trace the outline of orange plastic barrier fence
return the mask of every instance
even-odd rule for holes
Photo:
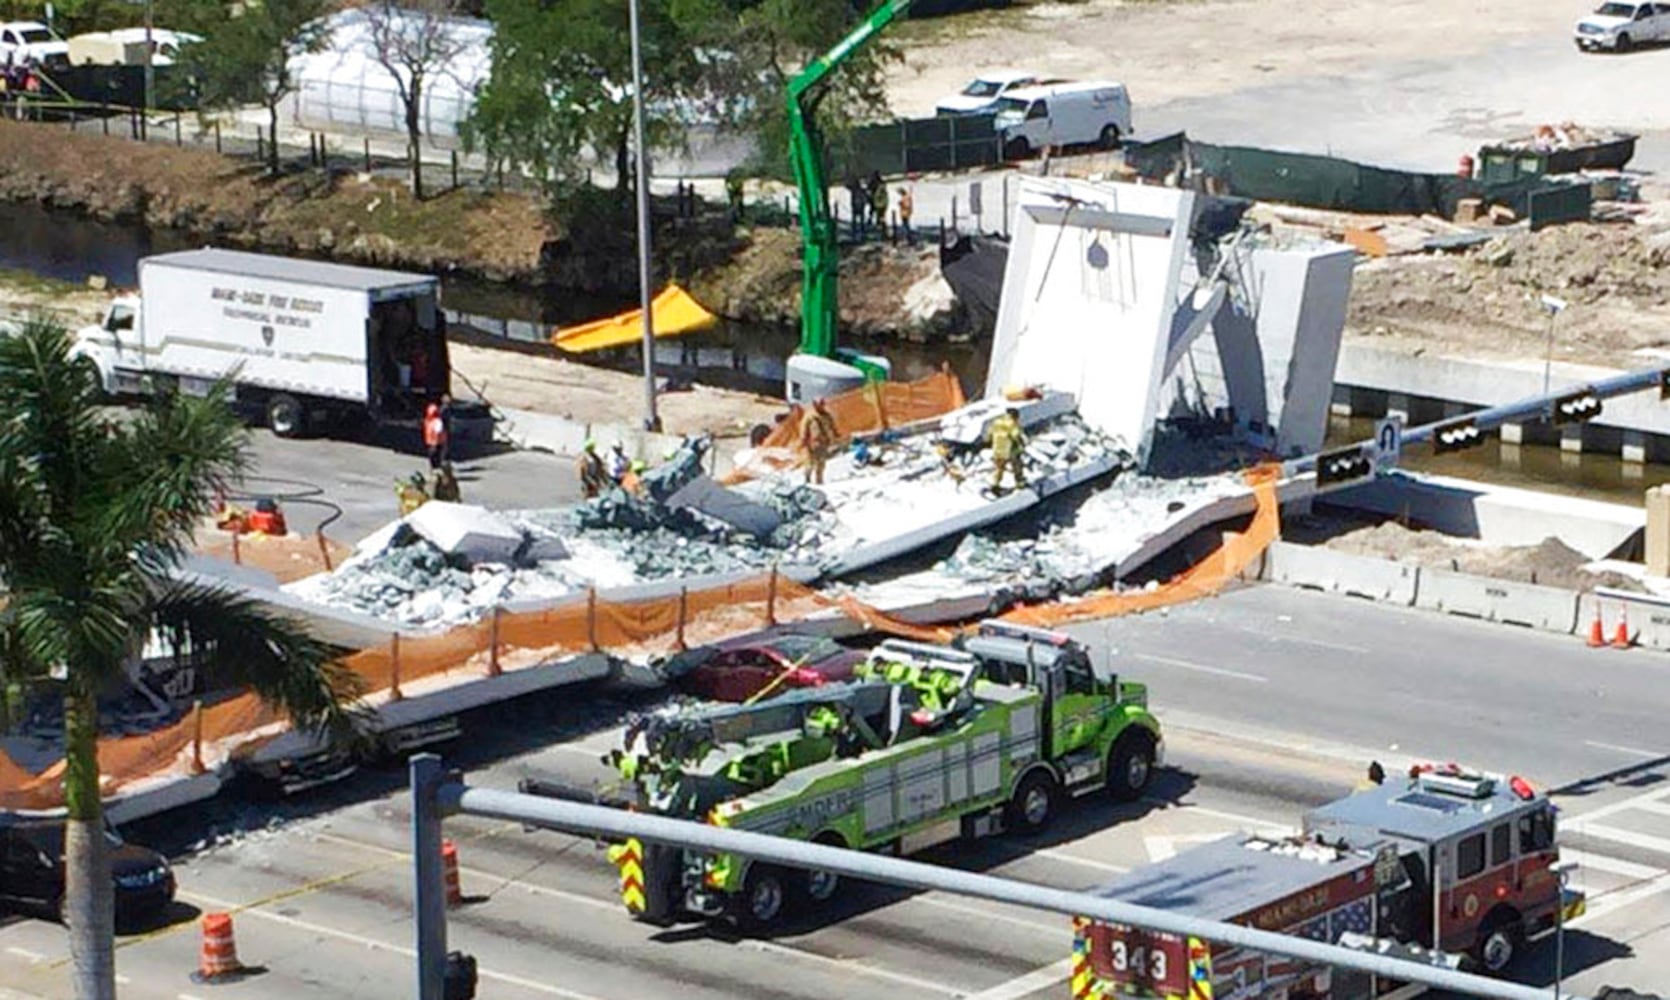
[[[966,401],[960,382],[947,367],[913,382],[875,382],[825,399],[825,405],[835,423],[839,439],[844,440],[854,435],[875,432],[937,417],[963,406]],[[727,482],[740,482],[760,473],[800,465],[805,458],[801,444],[801,429],[807,413],[807,407],[796,405],[782,421],[775,426],[756,451],[756,459],[763,467],[735,470],[726,477]]]
[[[199,530],[197,551],[207,555],[271,572],[282,585],[320,572],[328,572],[352,554],[350,548],[322,536],[309,534],[291,534],[283,536],[270,536],[259,534],[237,534],[210,527]]]
[[[1215,595],[1257,559],[1280,534],[1279,502],[1276,491],[1280,467],[1267,466],[1248,471],[1247,480],[1254,490],[1255,510],[1246,532],[1226,534],[1224,541],[1213,553],[1173,579],[1153,589],[1124,592],[1094,592],[1081,598],[1016,608],[1001,616],[1003,620],[1040,627],[1051,627],[1073,622],[1141,612]]]
[[[551,609],[522,613],[496,612],[486,620],[436,636],[391,639],[388,644],[349,655],[343,663],[359,677],[371,702],[403,697],[424,680],[447,674],[478,676],[525,669],[562,656],[602,650],[619,655],[670,652],[753,632],[776,623],[792,623],[835,611],[878,631],[924,641],[948,641],[956,630],[919,626],[899,620],[846,595],[828,596],[773,572],[720,586],[642,601],[616,602],[588,598]],[[214,767],[280,733],[286,722],[251,693],[205,708],[154,734],[100,740],[99,754],[104,792],[109,795],[148,778]],[[1016,609],[1003,619],[1043,627],[1154,609],[1217,593],[1258,558],[1279,532],[1278,469],[1266,468],[1248,472],[1257,504],[1247,531],[1229,535],[1215,552],[1171,581],[1152,590],[1094,593],[1081,598]],[[38,774],[24,770],[0,751],[0,809],[49,809],[62,805],[62,760]]]

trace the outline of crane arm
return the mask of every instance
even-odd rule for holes
[[[790,158],[799,196],[799,220],[803,239],[802,352],[826,358],[834,353],[838,320],[838,258],[837,231],[828,205],[828,188],[823,159],[823,145],[815,114],[820,92],[819,85],[854,53],[882,31],[911,5],[912,0],[885,0],[871,14],[828,51],[812,61],[788,84],[787,105],[790,129]]]

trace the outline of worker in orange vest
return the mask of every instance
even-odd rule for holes
[[[445,462],[448,442],[448,435],[440,404],[436,402],[430,402],[426,407],[422,426],[423,438],[431,470],[439,470]]]
[[[287,525],[283,514],[277,503],[270,498],[262,498],[257,501],[254,512],[248,516],[247,525],[250,532],[268,535],[281,536],[287,534]]]

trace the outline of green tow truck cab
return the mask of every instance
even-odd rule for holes
[[[951,647],[886,640],[860,665],[855,683],[807,689],[754,705],[678,706],[632,720],[622,749],[608,756],[636,795],[630,806],[723,826],[843,847],[904,855],[947,841],[1013,831],[1033,834],[1047,827],[1059,807],[1086,793],[1104,789],[1119,801],[1142,795],[1164,751],[1159,724],[1147,707],[1146,685],[1096,676],[1085,648],[1064,635],[989,621]],[[655,921],[683,913],[731,918],[750,929],[764,929],[795,907],[827,904],[841,889],[836,874],[785,869],[743,858],[632,843],[614,854],[622,869],[623,898],[634,915]]]

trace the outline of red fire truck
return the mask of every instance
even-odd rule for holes
[[[1121,901],[1330,942],[1340,943],[1493,972],[1503,971],[1525,944],[1584,912],[1584,896],[1560,885],[1554,805],[1522,779],[1470,772],[1453,765],[1416,767],[1406,778],[1383,781],[1307,814],[1301,834],[1275,839],[1239,833],[1130,872],[1097,892]],[[1402,984],[1210,942],[1082,919],[1076,922],[1072,984],[1075,1000],[1135,997],[1187,1000],[1353,1000],[1386,995]]]

